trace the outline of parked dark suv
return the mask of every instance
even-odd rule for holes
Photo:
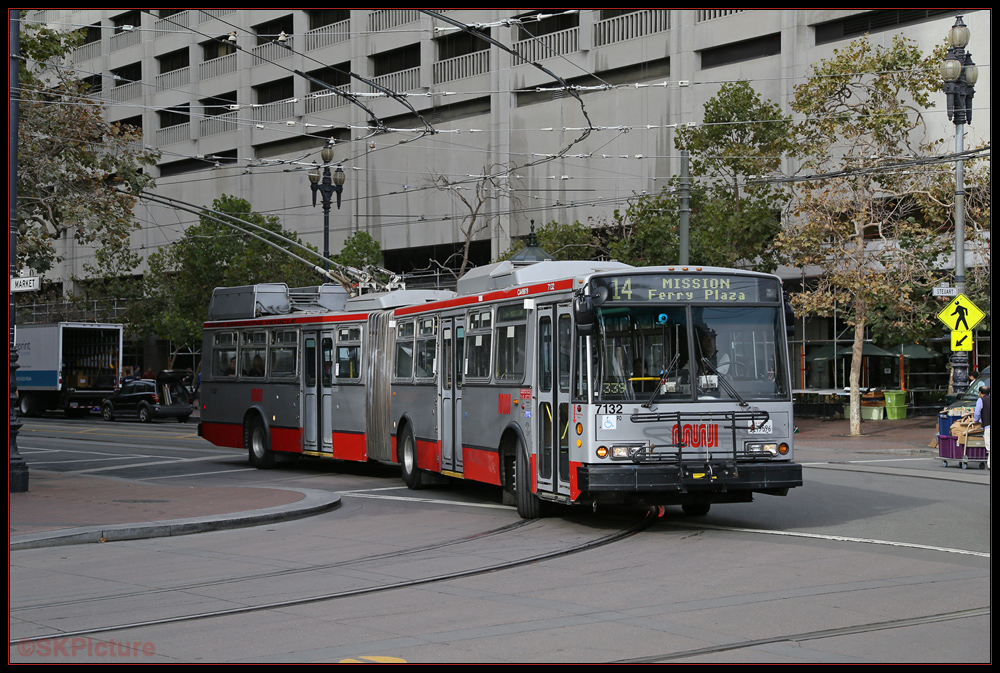
[[[159,373],[155,380],[141,379],[127,382],[112,395],[102,402],[102,416],[107,421],[112,421],[118,418],[136,418],[142,422],[149,422],[156,418],[175,418],[180,422],[186,422],[193,411],[190,392],[181,379],[189,372],[165,370]]]

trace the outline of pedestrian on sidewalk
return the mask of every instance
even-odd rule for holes
[[[990,386],[983,385],[980,389],[974,412],[974,421],[981,424],[984,429],[984,439],[987,456],[987,469],[990,469],[990,416],[991,412],[990,391]]]

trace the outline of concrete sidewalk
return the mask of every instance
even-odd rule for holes
[[[9,494],[9,550],[82,543],[170,536],[257,525],[305,517],[334,509],[340,505],[340,494],[304,489],[293,490],[247,487],[226,487],[216,488],[164,485],[95,476],[68,475],[42,470],[33,470],[30,475],[29,492]]]
[[[68,475],[40,470],[31,470],[29,492],[9,495],[9,541],[11,550],[56,545],[178,535],[263,524],[308,516],[336,508],[341,502],[338,494],[321,491],[247,487],[213,488],[157,484],[95,476]],[[849,437],[849,421],[805,418],[797,421],[799,431],[794,438],[798,447],[891,453],[938,453],[930,444],[937,432],[937,417],[931,416],[896,420],[866,421],[862,423],[863,437]]]

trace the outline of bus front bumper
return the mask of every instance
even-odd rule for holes
[[[655,493],[666,494],[743,492],[748,494],[754,492],[782,495],[789,489],[802,485],[802,466],[791,462],[764,462],[744,463],[722,462],[692,462],[680,464],[636,464],[622,463],[602,465],[582,465],[577,468],[577,485],[580,493]]]

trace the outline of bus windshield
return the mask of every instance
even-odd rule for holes
[[[615,305],[598,308],[598,332],[594,336],[593,373],[599,384],[594,390],[603,401],[668,401],[687,402],[710,401],[769,401],[790,399],[786,359],[778,337],[784,337],[778,306],[629,306]]]

